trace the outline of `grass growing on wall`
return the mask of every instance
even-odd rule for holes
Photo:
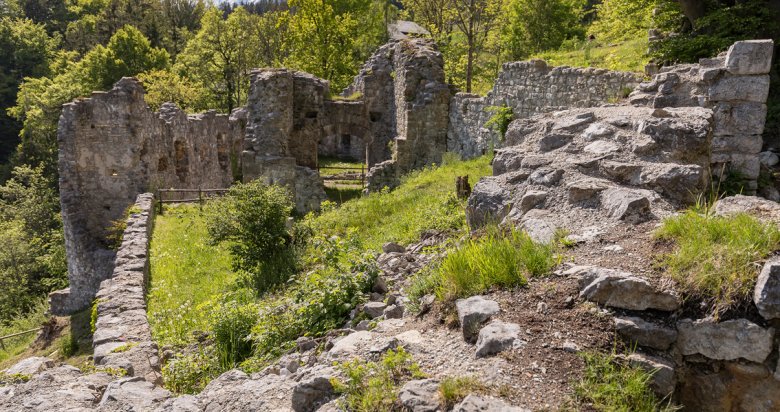
[[[469,175],[469,181],[473,186],[481,177],[493,174],[487,155],[476,159],[465,161],[445,161],[443,165],[412,173],[403,179],[402,186],[393,191],[376,193],[346,202],[338,208],[326,205],[323,213],[311,221],[316,232],[343,236],[352,230],[367,249],[378,250],[383,243],[390,241],[406,244],[418,241],[421,233],[428,229],[465,229],[464,203],[455,198],[455,177]]]
[[[225,247],[209,245],[203,214],[197,205],[181,205],[166,208],[165,213],[156,217],[155,228],[151,243],[151,287],[148,296],[148,315],[154,338],[159,344],[182,344],[186,342],[193,331],[205,331],[210,329],[209,320],[210,310],[217,300],[234,282],[236,275],[231,269],[229,253]]]

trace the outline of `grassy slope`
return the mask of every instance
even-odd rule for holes
[[[47,302],[43,299],[39,304],[35,305],[31,311],[23,316],[16,317],[10,325],[4,326],[0,325],[0,336],[6,336],[40,327],[47,319],[45,313],[48,308]],[[5,348],[0,347],[0,369],[11,365],[6,365],[6,361],[11,364],[20,354],[24,353],[35,339],[37,333],[33,333],[14,338],[8,339],[3,341]]]
[[[589,48],[585,45],[575,50],[566,51],[564,50],[543,52],[532,57],[545,60],[549,64],[555,66],[590,67],[604,68],[612,70],[638,72],[643,72],[645,64],[649,63],[649,58],[646,54],[648,47],[648,41],[645,35],[644,38],[626,41],[618,44],[602,45],[597,44]]]
[[[209,329],[209,305],[232,285],[236,275],[231,269],[229,252],[223,247],[209,245],[205,223],[197,205],[182,205],[168,208],[164,214],[156,218],[151,248],[151,287],[148,297],[148,314],[155,340],[161,344],[185,343],[192,331]]]
[[[314,230],[331,235],[344,235],[351,231],[362,241],[365,247],[371,250],[379,250],[382,244],[389,241],[395,241],[405,244],[417,241],[421,233],[427,229],[465,229],[465,216],[462,203],[454,199],[456,176],[468,175],[471,183],[476,183],[481,177],[492,174],[487,156],[467,161],[446,162],[441,166],[412,173],[404,179],[402,186],[389,193],[377,193],[347,202],[338,208],[328,209],[313,220]]]

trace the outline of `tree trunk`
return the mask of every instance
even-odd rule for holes
[[[702,0],[677,0],[681,7],[683,13],[690,22],[693,27],[696,28],[696,22],[699,18],[704,16],[706,11],[706,3]]]
[[[467,60],[466,83],[466,92],[471,94],[472,88],[472,81],[473,63],[474,47],[473,36],[469,34],[468,39],[468,55]]]

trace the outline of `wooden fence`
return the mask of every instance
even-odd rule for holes
[[[361,167],[349,167],[327,166],[318,166],[318,172],[323,180],[324,182],[333,181],[359,181],[363,187],[365,184],[366,172],[365,165],[361,165]],[[323,176],[322,170],[339,170],[359,172],[359,174],[355,173],[351,174],[345,174],[327,175]]]
[[[36,328],[34,329],[33,329],[5,336],[0,337],[0,347],[3,351],[7,351],[4,341],[8,339],[24,335],[35,332],[39,331],[43,328]]]

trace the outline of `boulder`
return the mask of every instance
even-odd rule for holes
[[[459,299],[455,302],[459,321],[461,326],[464,339],[468,342],[475,342],[482,324],[489,320],[494,315],[499,313],[500,309],[498,303],[492,300],[486,299],[481,296],[475,296],[465,299]]]
[[[625,339],[638,345],[660,350],[667,350],[677,340],[677,330],[663,326],[652,322],[648,322],[638,317],[615,317],[615,326],[618,333]]]
[[[740,213],[746,213],[762,219],[770,220],[776,223],[780,223],[780,204],[776,202],[754,196],[735,195],[721,199],[715,204],[715,214],[718,216],[729,216]]]
[[[567,186],[568,192],[568,199],[571,204],[593,199],[601,192],[612,186],[610,182],[604,179],[588,179],[583,179],[569,183]]]
[[[632,189],[616,188],[612,188],[603,192],[601,197],[603,206],[608,212],[610,217],[636,224],[649,220],[651,218],[650,199],[652,195],[649,191]]]
[[[553,242],[557,228],[547,220],[538,218],[527,218],[522,221],[521,226],[528,234],[534,242],[547,244]]]
[[[388,242],[384,244],[383,243],[382,249],[384,253],[404,253],[406,252],[406,248],[394,242]]]
[[[487,177],[482,179],[475,185],[471,195],[468,200],[466,212],[469,225],[473,230],[484,226],[490,223],[500,223],[508,213],[510,208],[510,193],[494,178]]]
[[[171,396],[170,392],[147,381],[140,377],[131,377],[117,380],[108,384],[99,404],[99,408],[110,410],[150,410],[168,400]]]
[[[626,357],[629,364],[640,367],[646,371],[652,373],[652,377],[649,383],[651,388],[656,395],[661,398],[665,398],[673,394],[676,385],[675,370],[674,365],[671,361],[661,358],[638,353],[633,353]]]
[[[680,305],[678,297],[675,293],[668,291],[659,291],[646,280],[626,272],[591,266],[577,266],[568,270],[563,274],[579,277],[580,297],[603,305],[630,310],[643,310],[652,309],[666,311],[676,311]]]
[[[541,204],[543,204],[546,198],[547,198],[548,192],[544,191],[534,190],[528,190],[522,197],[518,205],[522,213],[525,213]]]
[[[617,144],[610,142],[602,140],[598,140],[585,146],[583,149],[585,152],[594,154],[599,155],[603,155],[616,152],[621,148]]]
[[[543,136],[539,141],[539,150],[542,152],[546,152],[557,149],[564,146],[569,143],[573,140],[574,136],[570,134],[560,133],[554,133]]]
[[[401,319],[404,314],[404,307],[399,304],[394,304],[386,307],[383,313],[386,319]]]
[[[3,372],[9,375],[21,375],[32,376],[38,373],[55,367],[54,361],[45,357],[29,357],[18,362]]]
[[[512,323],[507,323],[499,321],[494,321],[481,329],[479,333],[476,345],[476,357],[480,358],[494,355],[512,348],[519,339],[520,329],[519,325]]]
[[[677,323],[678,334],[677,347],[683,355],[699,354],[708,358],[718,360],[735,360],[740,358],[759,363],[764,362],[772,350],[774,329],[765,329],[745,319],[737,319],[718,323],[711,320],[704,319],[693,321],[689,319],[683,319]]]
[[[311,412],[316,411],[318,407],[328,402],[335,394],[330,374],[322,374],[313,377],[296,385],[292,392],[292,409],[296,412]]]
[[[552,186],[557,184],[561,179],[564,173],[564,171],[560,169],[543,168],[539,168],[529,175],[528,179],[529,183],[544,186]]]
[[[776,257],[766,262],[758,278],[754,291],[753,301],[762,317],[768,320],[780,318],[780,258]]]
[[[453,408],[451,412],[530,412],[530,410],[509,405],[502,400],[490,397],[471,394],[467,396],[464,400]]]
[[[399,393],[399,400],[405,411],[416,412],[434,412],[441,411],[438,392],[439,388],[439,382],[432,379],[425,379],[421,380],[413,380],[406,383],[401,389]]]
[[[729,49],[726,55],[725,65],[725,69],[730,73],[738,75],[746,75],[765,74],[770,72],[774,46],[773,40],[768,40],[748,40],[735,42]]]
[[[364,305],[363,310],[371,319],[376,318],[383,315],[384,311],[388,305],[382,302],[369,302]]]

